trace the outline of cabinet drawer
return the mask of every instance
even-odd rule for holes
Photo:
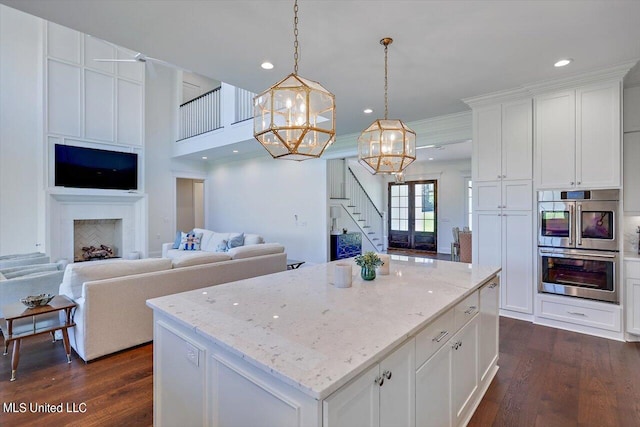
[[[449,310],[438,318],[417,335],[416,340],[416,367],[420,367],[425,362],[441,347],[455,334],[454,325],[454,310]]]
[[[620,331],[621,321],[621,315],[619,307],[606,304],[587,301],[576,303],[567,302],[549,299],[543,297],[540,301],[540,312],[539,316],[551,319],[613,331]]]
[[[459,330],[463,326],[476,315],[479,311],[479,296],[478,291],[476,291],[467,297],[462,301],[455,306],[454,311],[454,323],[455,331]]]

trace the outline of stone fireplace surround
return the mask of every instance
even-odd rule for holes
[[[74,241],[74,222],[81,220],[89,221],[96,220],[109,220],[118,219],[117,233],[122,235],[115,238],[119,244],[117,256],[124,256],[132,252],[139,252],[142,256],[146,256],[147,240],[147,197],[143,194],[106,190],[102,191],[77,189],[55,189],[48,192],[47,199],[48,222],[47,226],[48,246],[47,251],[55,261],[62,259],[72,262],[76,251]]]

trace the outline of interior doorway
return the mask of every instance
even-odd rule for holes
[[[204,180],[198,179],[176,178],[176,229],[185,232],[198,228],[204,228]]]
[[[389,183],[388,193],[389,207],[389,222],[388,226],[389,234],[388,248],[417,250],[433,252],[437,252],[437,180],[425,180],[400,183]]]

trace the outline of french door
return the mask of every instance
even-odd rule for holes
[[[415,181],[403,183],[389,183],[388,195],[389,205],[389,221],[388,225],[389,235],[388,248],[412,249],[437,252],[437,180],[428,181]]]

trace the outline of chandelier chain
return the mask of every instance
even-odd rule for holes
[[[388,94],[387,96],[388,88],[388,44],[384,44],[385,48],[385,68],[384,85],[385,99],[384,97],[385,109],[385,120],[389,119],[388,118]]]
[[[298,60],[299,56],[298,51],[299,46],[298,37],[298,4],[297,0],[295,0],[294,5],[294,74],[298,74]]]

